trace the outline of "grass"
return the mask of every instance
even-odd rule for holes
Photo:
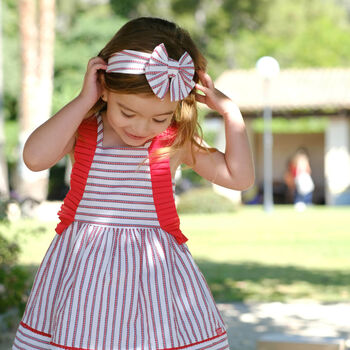
[[[298,299],[312,299],[325,302],[342,301],[350,301],[350,230],[350,207],[315,207],[301,213],[297,212],[290,206],[277,206],[271,214],[264,213],[261,207],[253,207],[245,207],[232,214],[181,215],[182,229],[185,235],[189,238],[188,245],[196,261],[206,278],[216,300],[222,302],[239,301],[288,301]],[[19,263],[27,265],[39,265],[54,235],[55,223],[40,223],[30,220],[10,224],[9,226],[0,223],[0,232],[6,232],[7,237],[17,235],[21,241],[22,251]]]
[[[270,214],[264,213],[261,207],[246,207],[231,215],[199,216],[182,216],[182,229],[190,238],[188,244],[192,253],[205,276],[217,301],[243,300],[248,301],[289,301],[297,299],[311,299],[325,302],[350,301],[350,237],[349,233],[350,221],[350,207],[315,207],[301,213],[297,212],[290,206],[279,206]]]
[[[189,238],[188,244],[193,254],[196,258],[211,260],[217,262],[251,262],[263,264],[284,266],[291,265],[310,268],[333,269],[341,269],[348,270],[350,266],[349,254],[350,250],[350,207],[336,207],[328,208],[323,206],[311,208],[301,213],[295,212],[292,206],[277,206],[272,213],[267,214],[259,207],[244,207],[234,214],[229,215],[181,216],[182,228]]]

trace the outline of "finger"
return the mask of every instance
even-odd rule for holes
[[[95,57],[91,58],[88,62],[88,67],[91,67],[96,64],[101,64],[106,65],[106,63],[102,58],[97,56],[98,57]]]
[[[97,70],[102,69],[102,70],[106,70],[107,69],[107,65],[105,64],[96,64],[94,68]]]
[[[206,87],[202,85],[198,84],[196,84],[195,87],[196,89],[204,93],[205,94],[207,94],[209,91],[210,90]]]
[[[196,89],[201,92],[203,93],[206,98],[212,98],[210,99],[214,98],[215,90],[215,89],[213,90],[207,87],[197,84],[196,85]],[[198,95],[198,92],[197,93]]]
[[[201,103],[206,104],[206,96],[196,93],[195,96],[196,101]]]
[[[204,86],[208,87],[209,89],[213,89],[214,87],[213,81],[212,80],[210,76],[206,72],[202,71],[198,71],[198,73],[200,80]]]

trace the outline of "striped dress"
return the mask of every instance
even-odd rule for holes
[[[204,278],[194,261],[185,242],[187,238],[181,232],[174,202],[174,185],[171,178],[169,159],[153,156],[153,151],[170,141],[168,132],[141,147],[103,148],[103,124],[100,115],[82,122],[75,150],[75,161],[71,177],[71,187],[59,212],[60,222],[56,228],[57,232],[38,270],[24,314],[17,331],[13,346],[14,350],[52,349],[83,350],[105,350],[109,349],[142,350],[176,349],[193,350],[205,349],[218,350],[229,349],[225,326]]]

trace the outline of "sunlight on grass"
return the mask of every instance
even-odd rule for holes
[[[350,300],[350,237],[349,232],[350,222],[350,207],[313,207],[302,213],[295,212],[292,206],[276,206],[273,213],[267,214],[258,206],[246,206],[231,214],[189,215],[181,215],[182,230],[189,239],[187,243],[199,267],[206,279],[216,300],[225,302],[236,301],[288,301],[298,299],[311,299],[328,302]],[[54,230],[57,222],[39,222],[32,219],[9,224],[0,223],[0,230],[7,238],[17,236],[22,249],[19,263],[27,265],[39,265],[52,239],[56,234]]]
[[[292,206],[277,206],[272,213],[266,214],[261,207],[244,207],[234,214],[228,215],[223,214],[212,216],[182,216],[182,230],[189,239],[188,244],[194,257],[207,259],[219,262],[260,262],[265,264],[292,265],[329,269],[337,268],[342,269],[350,269],[349,253],[350,247],[350,207],[329,208],[325,207],[315,207],[301,213],[295,212]]]

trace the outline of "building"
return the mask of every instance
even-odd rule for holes
[[[265,106],[270,105],[274,118],[283,117],[291,122],[297,118],[309,116],[317,123],[317,119],[327,120],[324,128],[321,132],[303,133],[305,132],[293,133],[274,134],[273,151],[273,174],[274,188],[278,193],[278,186],[284,182],[283,177],[288,159],[298,147],[303,146],[309,151],[313,178],[316,186],[315,197],[315,202],[320,203],[324,202],[329,205],[350,204],[350,69],[318,69],[283,69],[278,76],[272,79],[269,84],[254,70],[235,70],[224,72],[215,82],[217,88],[232,98],[237,102],[246,121],[248,132],[253,150],[256,167],[256,184],[261,187],[263,180],[263,135],[253,130],[252,125],[255,119],[261,117]],[[211,112],[206,117],[215,117],[215,113]]]

